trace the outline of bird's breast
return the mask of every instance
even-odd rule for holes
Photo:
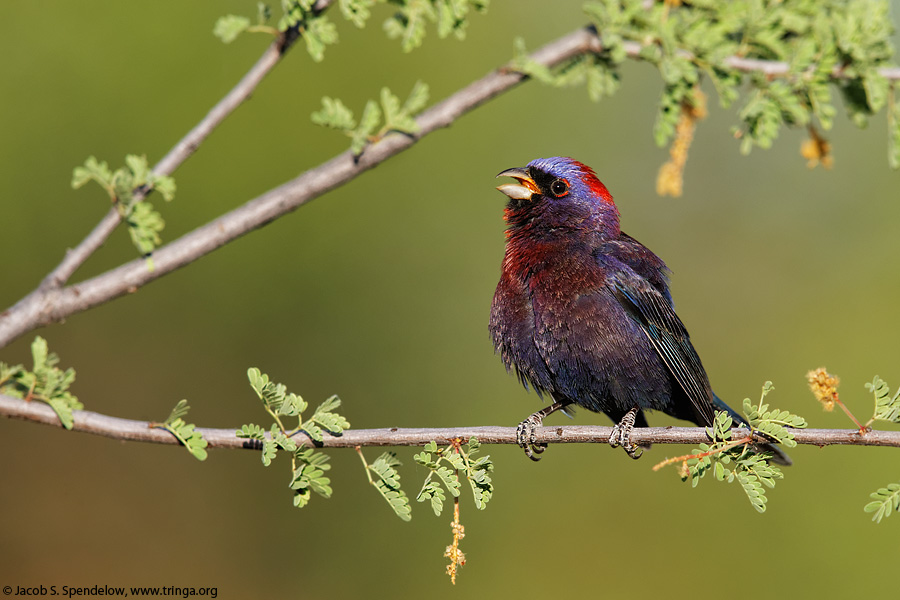
[[[546,357],[555,350],[549,347],[558,341],[565,342],[568,328],[593,319],[592,308],[583,300],[595,295],[604,286],[605,274],[597,266],[589,249],[571,245],[565,246],[547,242],[520,245],[508,244],[499,282],[492,305],[490,329],[496,350],[501,356],[508,369],[515,369],[519,377],[540,391],[555,393],[555,374],[548,367]]]

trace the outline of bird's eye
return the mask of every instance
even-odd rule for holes
[[[567,182],[561,179],[557,179],[550,184],[550,190],[554,196],[559,197],[565,196],[568,191],[569,187]]]

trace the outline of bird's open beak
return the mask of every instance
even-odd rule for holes
[[[539,194],[540,190],[526,169],[520,168],[512,168],[503,171],[496,176],[499,177],[512,177],[518,180],[519,184],[506,184],[498,186],[497,189],[512,199],[526,200],[531,198],[533,194]]]

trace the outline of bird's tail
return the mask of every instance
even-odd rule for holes
[[[787,466],[792,465],[792,461],[789,456],[774,443],[764,442],[754,444],[754,448],[761,452],[768,452],[772,454],[772,462],[780,465]],[[716,409],[724,411],[737,423],[748,427],[747,421],[740,415],[717,396],[713,393],[713,403]]]

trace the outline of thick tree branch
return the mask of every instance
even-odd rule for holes
[[[322,446],[330,448],[364,446],[421,446],[432,440],[443,445],[456,438],[467,439],[475,435],[484,444],[516,444],[516,427],[480,426],[481,427],[349,429],[340,436],[325,435]],[[121,440],[169,444],[179,443],[171,434],[163,430],[149,427],[149,422],[118,418],[88,411],[74,411],[74,430]],[[793,431],[796,443],[816,446],[847,445],[900,447],[900,431],[886,431],[874,430],[862,435],[856,430],[798,429]],[[613,427],[564,425],[543,427],[536,430],[537,443],[607,443]],[[630,439],[636,443],[671,444],[696,444],[708,442],[705,429],[697,427],[652,427],[634,429]],[[0,395],[0,416],[60,427],[59,420],[53,410],[45,404]],[[197,428],[212,448],[252,448],[253,442],[235,436],[236,428],[228,429]],[[748,434],[746,429],[734,429],[734,435],[739,437]],[[297,437],[309,446],[312,442],[303,436]]]

